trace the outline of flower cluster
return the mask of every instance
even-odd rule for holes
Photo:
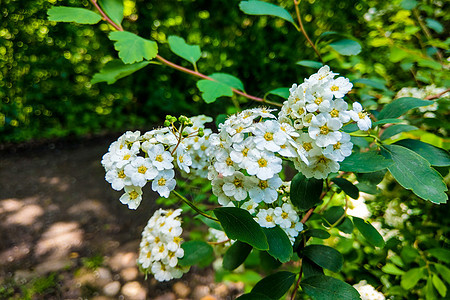
[[[154,274],[155,279],[159,281],[168,281],[175,278],[180,278],[185,272],[189,271],[189,267],[182,267],[178,265],[178,260],[184,256],[184,251],[181,247],[182,239],[180,236],[182,232],[180,217],[181,209],[173,210],[167,210],[159,209],[153,215],[142,233],[142,237],[139,254],[138,263],[145,272]]]
[[[301,154],[301,159],[293,159],[297,169],[307,177],[324,178],[330,173],[338,171],[340,162],[350,155],[353,145],[350,141],[350,135],[341,131],[342,126],[354,120],[357,124],[360,130],[366,131],[371,128],[371,119],[358,102],[353,103],[352,110],[348,109],[348,103],[342,99],[352,89],[352,83],[346,78],[342,77],[334,78],[337,74],[332,72],[328,66],[324,66],[316,73],[312,75],[300,85],[294,84],[290,90],[290,96],[284,103],[279,116],[279,121],[284,124],[292,125],[297,131],[293,137],[296,142],[298,150]]]
[[[368,284],[367,285],[367,281],[363,280],[356,284],[352,286],[358,291],[360,295],[362,300],[383,300],[386,298],[385,297],[382,293],[377,291],[374,287]]]
[[[450,97],[450,92],[445,93],[446,88],[439,88],[434,85],[425,86],[424,88],[410,87],[405,87],[398,91],[395,98],[408,97],[413,97],[421,99],[426,99],[427,96],[441,95],[442,98],[446,98]],[[436,111],[438,108],[438,102],[435,101],[434,103],[428,106],[418,107],[419,111],[423,113],[431,111]],[[433,115],[429,115],[429,117],[436,117]]]
[[[207,142],[197,143],[201,145],[197,148],[187,141],[190,140],[205,139],[203,124],[211,119],[204,116],[193,117],[194,121],[183,116],[178,119],[180,127],[175,127],[178,118],[168,116],[165,123],[165,127],[152,130],[142,134],[138,131],[134,132],[128,131],[111,144],[108,151],[103,157],[101,162],[106,172],[105,179],[111,184],[113,189],[119,191],[124,189],[125,193],[120,197],[120,201],[131,209],[137,209],[142,199],[142,189],[149,181],[153,191],[158,192],[160,196],[167,198],[176,185],[174,167],[176,166],[185,173],[189,173],[191,169],[198,171],[207,168],[206,161],[208,160],[205,154],[201,160],[196,160],[199,151],[203,151],[201,146]]]

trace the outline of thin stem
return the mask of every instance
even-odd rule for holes
[[[224,240],[225,241],[215,242],[207,242],[208,244],[213,245],[219,245],[224,244],[230,241],[229,237],[228,239]]]
[[[427,96],[425,99],[428,100],[432,100],[440,98],[441,96],[449,92],[450,92],[450,88],[449,88],[444,91],[438,94],[434,95]]]
[[[219,222],[219,220],[209,215],[197,207],[190,201],[179,193],[177,191],[173,190],[172,192],[184,202],[188,205],[198,213],[203,216],[212,220]]]
[[[100,13],[101,14],[103,19],[113,26],[116,30],[121,31],[123,31],[123,29],[121,25],[119,24],[117,24],[109,18],[106,14],[101,8],[98,4],[96,0],[90,0],[90,1],[96,8]]]
[[[300,27],[299,29],[305,37],[310,45],[311,45],[313,49],[317,55],[320,61],[323,63],[323,60],[318,50],[314,44],[309,37],[304,28],[301,18],[299,6],[300,4],[300,0],[294,0],[294,4],[298,21]]]
[[[302,259],[300,259],[300,265],[299,276],[297,280],[296,285],[295,285],[293,293],[292,292],[290,300],[294,300],[296,296],[296,294],[299,288],[300,283],[302,276]]]
[[[305,222],[309,219],[315,208],[315,207],[311,208],[310,208],[303,218],[302,217],[301,223],[304,223],[302,224],[307,223]]]

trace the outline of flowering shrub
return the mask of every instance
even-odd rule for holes
[[[49,20],[95,24],[102,18],[117,30],[109,34],[120,59],[109,63],[93,78],[92,83],[105,82],[111,83],[148,65],[155,59],[162,64],[201,78],[197,83],[205,102],[211,103],[222,97],[239,96],[265,105],[241,110],[237,101],[237,112],[216,120],[217,128],[212,125],[213,118],[203,115],[189,117],[166,116],[163,126],[144,133],[128,131],[112,143],[102,160],[106,173],[105,178],[115,190],[125,191],[119,200],[131,209],[137,209],[143,198],[143,189],[148,183],[153,191],[165,198],[174,196],[190,207],[209,228],[209,242],[197,240],[182,242],[181,209],[156,211],[143,231],[138,263],[144,273],[151,273],[159,282],[181,277],[193,265],[211,261],[214,255],[223,256],[222,268],[232,271],[241,266],[252,253],[259,252],[262,265],[271,265],[273,270],[284,264],[284,270],[273,273],[260,280],[249,293],[242,295],[239,299],[279,299],[291,290],[291,299],[295,299],[299,290],[316,299],[384,299],[383,295],[363,280],[354,286],[332,275],[342,270],[345,253],[350,251],[355,227],[374,251],[381,251],[398,231],[386,231],[385,225],[397,227],[413,212],[404,204],[398,212],[395,201],[387,206],[384,222],[371,224],[367,219],[371,214],[360,191],[376,194],[377,186],[388,176],[419,197],[435,204],[442,204],[447,202],[447,187],[441,174],[433,167],[448,167],[450,163],[448,152],[431,144],[409,138],[391,139],[401,133],[415,130],[415,126],[403,123],[412,109],[434,105],[434,101],[402,96],[378,110],[367,111],[351,96],[353,84],[347,77],[338,77],[323,60],[317,45],[311,42],[302,25],[298,2],[294,1],[298,23],[281,7],[263,1],[241,1],[240,9],[247,14],[276,16],[291,24],[303,34],[322,62],[309,61],[302,64],[317,67],[318,71],[299,84],[273,90],[266,93],[286,98],[282,104],[248,94],[240,80],[230,74],[216,73],[207,76],[198,71],[196,63],[201,57],[200,47],[186,43],[181,37],[171,36],[168,40],[171,51],[193,64],[193,70],[175,64],[158,55],[158,44],[122,29],[120,10],[115,7],[91,1],[102,16],[83,8],[55,7],[49,10]],[[177,180],[180,176],[188,179],[201,178],[217,201],[213,210],[204,210],[177,190]],[[422,277],[423,267],[412,269],[406,272],[398,268],[407,264],[388,253],[386,258],[392,260],[381,269],[387,274],[401,275],[401,289],[413,288]],[[434,293],[434,287],[444,298],[447,288],[440,278],[449,272],[442,263],[431,269],[427,259],[427,295]],[[349,38],[331,42],[329,46],[341,55],[355,55],[361,51],[360,45]],[[448,262],[448,250],[436,247],[430,254],[439,260]],[[338,251],[339,242],[350,239],[348,250]],[[287,175],[295,170],[296,176]]]

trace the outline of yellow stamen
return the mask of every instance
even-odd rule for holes
[[[262,167],[266,167],[268,163],[267,160],[263,159],[265,158],[261,158],[257,161],[259,165],[262,169]]]
[[[123,170],[122,170],[118,172],[118,178],[124,179],[126,176]]]
[[[265,133],[264,137],[266,141],[270,141],[273,140],[273,134],[269,132]]]
[[[335,85],[334,84],[331,88],[331,91],[339,91],[339,87]]]
[[[267,180],[260,180],[258,184],[258,187],[263,190],[267,188],[268,188],[269,185],[268,184]]]
[[[155,160],[159,162],[162,162],[163,160],[162,154],[161,156],[160,154],[156,156]]]
[[[144,166],[140,166],[139,168],[138,166],[138,172],[142,174],[145,174],[148,169]]]
[[[329,127],[328,129],[327,125],[324,125],[320,127],[320,134],[325,135],[327,135],[329,132]]]
[[[333,109],[330,113],[330,115],[334,118],[340,117],[339,116],[339,111],[335,109]]]
[[[158,185],[160,186],[164,186],[166,183],[166,179],[162,177],[158,180]]]

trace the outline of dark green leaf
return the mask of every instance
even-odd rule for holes
[[[349,217],[344,217],[342,221],[337,227],[339,230],[345,233],[350,234],[353,232],[353,224]]]
[[[395,100],[385,106],[380,112],[378,116],[379,120],[391,118],[397,118],[399,117],[408,111],[414,108],[431,105],[435,102],[427,100],[422,100],[417,98],[409,97],[403,97]]]
[[[109,84],[111,84],[122,78],[127,76],[143,68],[152,62],[145,61],[133,64],[125,64],[120,60],[116,59],[109,62],[102,68],[100,72],[94,75],[91,81],[92,85],[93,84],[101,82],[106,82]]]
[[[294,176],[291,182],[290,191],[290,197],[292,202],[295,206],[301,210],[307,210],[315,206],[321,201],[320,196],[322,192],[323,186],[323,180],[312,178],[306,178],[303,174],[299,173]]]
[[[319,266],[307,258],[303,258],[302,267],[304,278],[305,278],[318,275],[324,275],[323,269]]]
[[[310,67],[316,69],[318,69],[322,67],[324,65],[320,62],[309,60],[302,60],[295,63],[298,65],[304,66],[306,67]]]
[[[385,242],[383,238],[379,233],[369,222],[365,221],[362,219],[357,217],[353,217],[353,222],[354,224],[365,238],[368,242],[374,246],[382,248],[385,246]]]
[[[441,23],[436,20],[430,18],[426,18],[426,23],[428,27],[432,29],[436,32],[440,34],[443,33],[444,29],[444,28]]]
[[[148,60],[155,58],[158,52],[158,47],[156,42],[145,39],[138,36],[130,32],[124,31],[118,31],[112,32],[109,35],[110,40],[115,41],[114,46],[117,51],[119,56],[125,64],[130,64],[135,62],[139,62],[145,59]]]
[[[406,132],[414,130],[415,130],[419,129],[415,126],[404,124],[396,124],[398,125],[393,125],[386,128],[383,132],[380,137],[381,140],[385,140],[398,134],[402,132]]]
[[[272,90],[268,92],[267,93],[267,94],[271,94],[279,96],[285,99],[287,99],[289,96],[290,95],[289,88],[286,88],[283,87],[279,88]]]
[[[269,254],[283,263],[289,262],[293,254],[293,249],[289,239],[284,231],[280,227],[276,226],[272,228],[262,228],[267,238],[269,246],[269,250],[267,251]]]
[[[442,248],[434,248],[426,251],[427,253],[441,261],[446,262],[444,263],[450,264],[450,250]]]
[[[176,36],[172,35],[168,37],[168,41],[170,49],[173,52],[177,55],[185,59],[195,65],[196,62],[200,59],[201,55],[201,51],[199,46],[197,45],[191,45],[187,44],[183,38]]]
[[[339,53],[339,54],[348,56],[355,55],[359,54],[361,51],[361,45],[357,42],[353,40],[347,39],[344,39],[337,41],[329,44],[333,49]]]
[[[342,130],[347,133],[350,133],[355,132],[359,130],[359,128],[356,123],[352,123],[348,124],[342,127]]]
[[[215,221],[201,215],[196,215],[198,216],[194,217],[200,220],[209,227],[218,230],[223,231],[223,229],[219,223]]]
[[[341,253],[335,249],[331,247],[323,245],[308,245],[302,251],[303,255],[321,267],[330,270],[334,272],[338,272],[342,268],[343,262],[343,257]]]
[[[366,173],[370,173],[385,169],[386,168],[393,164],[393,161],[384,157],[380,155],[375,151],[371,151],[367,152],[363,152],[361,153],[355,152],[340,163],[340,171],[349,172]]]
[[[64,22],[73,22],[81,24],[94,24],[98,23],[101,19],[100,15],[94,12],[87,9],[75,7],[55,6],[50,8],[47,12],[49,21]]]
[[[292,17],[287,10],[276,5],[267,2],[259,1],[241,1],[239,4],[240,9],[245,13],[251,15],[267,15],[279,17],[297,26],[296,25]]]
[[[405,120],[399,119],[385,119],[372,123],[373,127],[380,125],[388,124],[392,124],[405,122]]]
[[[443,149],[439,148],[427,143],[422,142],[418,140],[409,139],[405,139],[397,142],[395,144],[405,147],[415,152],[424,158],[433,166],[442,166],[440,167],[450,166],[450,156],[449,152]]]
[[[443,278],[450,284],[450,268],[449,270],[446,266],[439,264],[434,264],[435,267],[437,271],[442,277]]]
[[[201,241],[190,241],[180,244],[184,251],[184,256],[177,261],[180,266],[189,266],[200,263],[212,255],[213,251],[212,247],[208,243]]]
[[[437,204],[446,203],[448,198],[445,191],[447,191],[447,187],[439,173],[431,167],[429,162],[421,156],[411,150],[401,146],[395,145],[386,145],[385,147],[389,152],[390,157],[395,162],[388,169],[400,185],[407,189],[411,190],[419,197]]]
[[[425,273],[423,272],[424,268],[412,268],[402,275],[401,280],[401,285],[403,289],[408,290],[414,288],[420,279],[425,278]]]
[[[388,263],[384,266],[383,266],[381,270],[387,274],[396,275],[403,275],[405,272],[402,270],[398,268],[398,267],[391,263]]]
[[[343,208],[339,206],[333,206],[323,213],[323,215],[324,219],[329,223],[326,225],[332,225],[338,221],[342,216],[345,212]]]
[[[254,287],[251,292],[256,293],[264,294],[272,299],[278,299],[282,297],[290,288],[294,284],[296,275],[297,274],[285,271],[282,271],[275,273],[268,276],[259,281]]]
[[[359,294],[357,290],[353,287],[345,282],[335,278],[323,275],[317,275],[306,278],[302,280],[300,284],[305,293],[312,297],[313,299],[322,300],[336,300],[340,299],[351,300],[356,300],[361,299]]]
[[[267,239],[262,229],[259,225],[247,211],[236,207],[222,207],[214,209],[214,213],[219,220],[225,232],[230,239],[236,239],[249,244],[255,248],[261,250],[268,250],[269,246]]]
[[[442,297],[445,297],[447,292],[447,288],[440,278],[435,274],[433,274],[432,281],[434,286]]]
[[[281,265],[281,262],[272,257],[272,256],[265,251],[259,251],[259,255],[261,267],[265,270],[268,271],[270,271],[277,268]]]
[[[417,2],[416,0],[402,0],[402,2],[400,4],[401,8],[405,9],[406,10],[411,10],[416,7],[418,3]]]
[[[359,197],[359,191],[357,187],[352,183],[346,179],[342,178],[337,177],[332,179],[332,181],[338,186],[348,195],[354,199],[358,199]]]
[[[250,253],[252,249],[252,247],[246,243],[240,242],[241,241],[237,241],[228,249],[223,258],[223,268],[230,271],[235,269],[241,265],[246,259]]]
[[[99,3],[101,7],[110,18],[112,21],[118,25],[120,25],[122,22],[124,14],[124,7],[123,0],[98,0]]]
[[[308,230],[304,232],[305,237],[314,237],[322,239],[328,239],[331,235],[326,231],[322,229],[308,229]]]
[[[273,300],[273,299],[263,294],[257,293],[247,293],[242,295],[235,299],[238,300]]]

